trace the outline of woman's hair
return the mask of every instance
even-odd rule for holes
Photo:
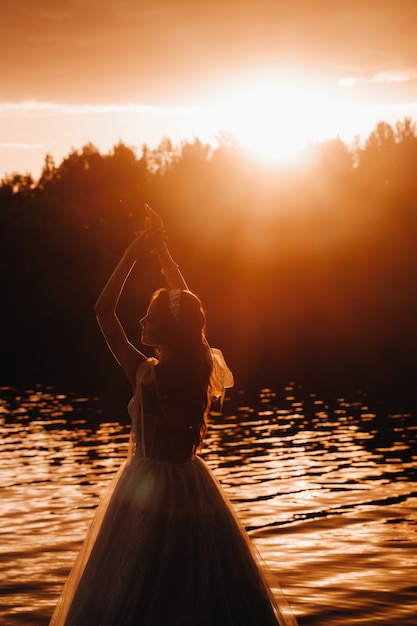
[[[192,420],[194,436],[193,445],[193,453],[199,448],[207,428],[207,417],[210,406],[209,393],[209,387],[213,364],[209,346],[206,337],[206,319],[201,301],[196,295],[189,291],[177,289],[160,289],[153,294],[151,301],[157,301],[160,319],[163,326],[163,334],[164,344],[171,350],[173,382],[178,392],[178,396],[181,400],[181,405],[187,413],[187,417]]]

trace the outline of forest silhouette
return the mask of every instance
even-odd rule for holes
[[[95,320],[93,307],[100,290],[127,245],[141,226],[145,201],[158,211],[165,222],[173,255],[180,265],[191,289],[201,296],[207,310],[209,342],[221,346],[236,376],[236,387],[270,386],[275,388],[292,380],[314,391],[325,390],[339,395],[360,388],[380,399],[405,404],[415,402],[417,335],[415,328],[417,316],[417,133],[415,124],[407,118],[393,126],[381,121],[365,141],[349,146],[338,139],[309,147],[297,165],[263,168],[224,135],[215,148],[196,139],[176,146],[165,138],[156,149],[142,148],[141,153],[121,142],[104,155],[92,144],[71,151],[58,166],[47,154],[39,181],[26,174],[14,173],[5,177],[0,185],[2,303],[1,318],[2,384],[24,385],[49,384],[63,388],[113,392],[124,387],[123,376],[107,350]],[[154,289],[164,284],[155,259],[149,259],[133,270],[119,311],[131,340],[140,347],[138,322]]]

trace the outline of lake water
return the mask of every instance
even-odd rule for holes
[[[291,384],[283,390],[262,390],[250,399],[243,393],[235,392],[226,400],[222,415],[213,413],[203,456],[218,476],[259,550],[277,577],[301,626],[415,626],[417,622],[417,416],[403,412],[387,414],[382,408],[371,408],[363,397],[326,400]],[[52,389],[36,388],[22,392],[7,387],[0,390],[0,489],[0,625],[47,625],[55,603],[103,491],[126,454],[128,437],[126,408],[106,409],[98,398],[84,398],[71,394],[58,394]]]

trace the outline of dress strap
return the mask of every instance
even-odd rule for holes
[[[140,423],[141,447],[142,456],[146,459],[145,433],[144,422],[143,391],[143,384],[147,384],[150,382],[155,382],[155,375],[154,368],[158,361],[154,358],[148,358],[147,360],[142,362],[137,369],[135,394],[139,413],[137,417]]]

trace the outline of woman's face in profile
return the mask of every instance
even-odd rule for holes
[[[163,342],[163,338],[165,334],[165,326],[161,309],[161,305],[157,298],[152,300],[148,308],[145,316],[139,321],[142,327],[141,340],[142,344],[152,346],[159,346]]]

